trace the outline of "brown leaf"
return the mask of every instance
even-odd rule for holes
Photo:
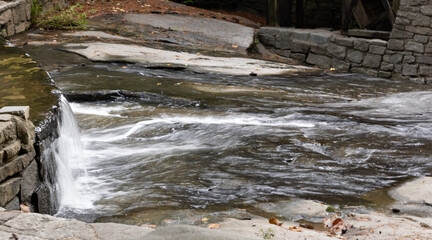
[[[269,220],[270,225],[271,224],[278,225],[279,220],[276,218],[272,218],[270,219]]]
[[[210,229],[219,229],[220,225],[218,224],[211,224],[207,227]]]
[[[289,227],[289,230],[297,232],[301,232],[303,231],[295,226],[291,226],[293,227]]]
[[[338,224],[342,222],[343,225],[343,220],[340,218],[338,218],[336,219],[332,222],[332,226],[336,226]]]
[[[29,213],[31,212],[29,206],[24,202],[20,204],[20,206],[21,212],[25,213]]]

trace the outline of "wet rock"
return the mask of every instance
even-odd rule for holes
[[[293,200],[274,203],[267,203],[259,204],[257,207],[264,211],[277,214],[277,216],[284,217],[288,219],[316,218],[324,218],[326,215],[326,210],[328,206],[324,204],[317,202],[309,200],[297,199],[293,199]]]
[[[417,179],[406,183],[390,192],[391,196],[397,200],[405,203],[409,203],[426,204],[432,205],[432,177],[421,177]]]
[[[6,113],[20,117],[26,120],[28,120],[30,115],[30,107],[28,106],[8,106],[0,109],[0,114]]]
[[[35,191],[39,184],[39,182],[38,167],[36,161],[32,161],[32,163],[25,169],[23,170],[21,174],[23,178],[23,181],[21,185],[21,198],[23,201],[26,200],[31,200],[30,198]]]
[[[4,206],[5,205],[10,201],[19,193],[20,189],[20,185],[22,181],[22,178],[16,177],[17,178],[12,178],[1,183],[0,186],[0,206]]]
[[[9,211],[18,210],[20,210],[20,202],[18,197],[15,197],[5,205],[4,208]]]

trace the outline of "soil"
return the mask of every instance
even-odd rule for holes
[[[99,0],[89,1],[75,0],[72,4],[79,4],[83,7],[77,11],[82,12],[86,12],[89,18],[108,14],[131,13],[141,13],[164,14],[178,14],[201,17],[212,18],[237,23],[251,27],[258,28],[266,24],[265,18],[250,13],[242,12],[228,12],[216,10],[219,12],[207,10],[163,0]]]

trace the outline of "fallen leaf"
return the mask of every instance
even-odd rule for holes
[[[302,232],[303,231],[295,226],[293,226],[288,228],[288,229],[292,231],[298,232]]]
[[[157,87],[158,86],[162,85],[162,83],[157,83]]]
[[[206,222],[210,219],[205,218],[203,218],[202,221]]]
[[[30,212],[30,207],[24,202],[20,204],[20,206],[21,212],[26,213],[30,213],[31,211]]]
[[[302,223],[298,226],[309,229],[314,229],[314,227],[310,224],[304,223]]]
[[[238,48],[238,45],[234,44],[232,44],[233,49],[234,48]]]
[[[335,71],[337,69],[333,68],[330,68],[330,71]]]
[[[211,224],[207,227],[210,229],[219,229],[220,225],[218,224]]]
[[[270,219],[269,220],[270,225],[271,224],[278,225],[279,220],[276,218],[272,218]]]

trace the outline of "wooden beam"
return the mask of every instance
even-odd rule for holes
[[[280,27],[286,27],[291,26],[291,7],[292,5],[291,0],[278,0],[277,13],[277,22],[278,22]]]
[[[392,26],[393,26],[393,25],[395,21],[395,17],[391,7],[388,1],[389,0],[381,0],[381,2],[387,14],[389,20]]]
[[[344,0],[351,3],[347,4],[343,14],[344,17],[342,21],[342,31],[344,31],[348,30],[349,26],[350,23],[353,16],[354,10],[358,3],[358,0]]]

